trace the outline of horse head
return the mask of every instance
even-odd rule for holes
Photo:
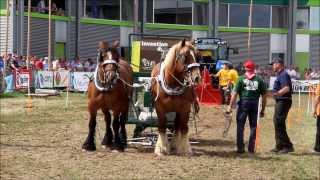
[[[108,87],[110,86],[117,80],[118,76],[119,62],[120,56],[117,50],[117,48],[119,45],[119,41],[115,41],[110,48],[107,42],[100,42],[99,45],[99,56],[100,56],[98,61],[98,76],[101,84]]]
[[[186,81],[192,85],[197,85],[199,84],[201,80],[200,67],[199,63],[197,63],[196,57],[198,53],[192,42],[188,41],[187,42],[184,38],[175,48],[175,54],[176,52],[175,59],[175,71],[178,72],[183,73]]]

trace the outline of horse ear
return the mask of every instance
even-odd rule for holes
[[[120,42],[117,40],[113,42],[112,47],[114,48],[118,48],[120,46]]]
[[[109,44],[105,41],[100,41],[98,45],[98,48],[101,49],[107,49],[108,45]]]
[[[186,39],[183,39],[181,42],[181,48],[185,46],[186,44]]]

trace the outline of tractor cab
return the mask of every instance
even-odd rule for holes
[[[195,40],[195,42],[196,46],[200,53],[199,53],[198,57],[198,61],[200,64],[201,72],[205,67],[209,72],[211,74],[215,74],[222,68],[223,64],[231,64],[233,63],[229,61],[229,56],[230,50],[232,50],[234,54],[238,54],[238,49],[236,48],[231,48],[228,43],[220,38],[199,38]],[[212,78],[212,84],[214,88],[218,88],[218,82],[219,82],[218,78]]]
[[[201,69],[205,68],[206,67],[209,71],[209,72],[214,74],[218,72],[222,67],[223,64],[228,63],[232,64],[229,60],[229,53],[232,49],[234,54],[238,54],[238,49],[236,48],[231,48],[228,43],[220,38],[197,38],[195,42],[196,46],[200,53],[199,57],[198,55],[198,60],[201,65]]]

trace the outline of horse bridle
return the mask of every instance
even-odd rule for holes
[[[196,63],[185,64],[186,57],[187,56],[181,53],[176,52],[176,61],[181,61],[184,66],[184,71],[186,74],[184,78],[185,83],[181,83],[176,77],[172,77],[174,78],[181,84],[190,84],[191,86],[192,82],[191,83],[189,79],[188,81],[188,77],[189,77],[191,73],[191,69],[195,67],[200,67],[200,64],[195,62]],[[171,76],[173,76],[172,74]]]
[[[184,71],[186,72],[190,72],[191,69],[195,67],[200,67],[200,64],[199,63],[195,63],[185,64],[186,57],[187,56],[181,53],[176,52],[176,61],[181,61],[182,63],[183,65],[184,63]]]
[[[101,62],[102,54],[102,53],[107,52],[112,50],[109,47],[107,50],[103,49],[98,49],[97,66],[94,75],[94,80],[95,86],[96,86],[98,90],[103,91],[107,91],[111,89],[112,89],[113,85],[115,85],[116,84],[118,79],[119,79],[119,65],[117,61],[113,59],[103,60],[105,61]],[[106,87],[101,85],[101,83],[105,83],[105,79],[106,73],[103,68],[104,79],[100,79],[102,78],[98,75],[99,67],[107,64],[112,64],[116,66],[116,71],[115,69],[116,75],[116,77],[115,77],[110,85],[111,86]]]

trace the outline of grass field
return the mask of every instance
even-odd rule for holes
[[[273,113],[273,100],[269,99],[266,116],[261,122],[261,142],[256,155],[252,156],[246,154],[238,156],[235,152],[235,125],[234,120],[227,138],[222,137],[224,120],[220,109],[212,107],[201,107],[200,114],[200,119],[197,124],[199,134],[195,134],[195,128],[190,125],[190,138],[201,143],[193,145],[195,155],[191,157],[181,157],[172,155],[159,159],[150,151],[144,151],[139,148],[130,147],[123,153],[116,153],[103,149],[100,145],[105,126],[101,115],[99,113],[96,139],[97,151],[92,153],[82,152],[81,146],[87,135],[88,114],[86,110],[86,96],[82,94],[70,94],[68,107],[66,109],[65,94],[60,97],[50,97],[46,99],[32,99],[33,108],[30,112],[24,107],[27,102],[27,98],[18,94],[1,96],[0,145],[0,179],[320,179],[320,156],[311,152],[315,138],[315,120],[305,113],[307,109],[306,96],[302,98],[302,108],[297,109],[297,97],[295,97],[294,106],[290,114],[290,126],[288,133],[295,146],[296,152],[285,155],[278,155],[269,152],[275,145],[272,117]],[[132,135],[134,125],[127,125],[128,135]],[[248,133],[248,128],[246,128],[246,141]]]

